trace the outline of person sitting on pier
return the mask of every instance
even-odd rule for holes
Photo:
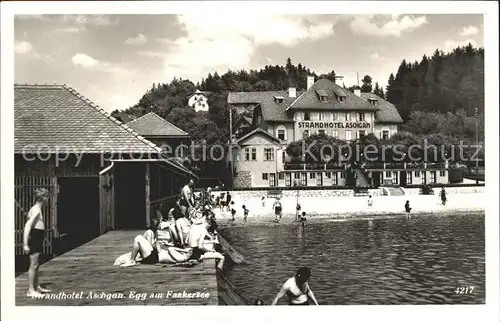
[[[224,261],[224,256],[220,253],[215,251],[215,247],[218,242],[216,232],[217,224],[215,220],[207,217],[196,220],[193,224],[188,236],[187,242],[188,247],[192,249],[192,254],[191,259],[219,259],[218,268],[222,269]]]
[[[42,188],[35,190],[35,199],[36,203],[31,207],[27,215],[27,221],[24,227],[23,238],[23,248],[26,254],[29,254],[30,262],[30,266],[28,272],[28,289],[27,296],[33,298],[41,298],[44,293],[51,291],[42,287],[39,282],[39,255],[43,252],[44,230],[45,230],[44,221],[42,214],[42,207],[47,205],[49,197],[49,190]]]
[[[281,289],[273,301],[271,305],[276,305],[279,300],[286,294],[288,295],[289,305],[309,305],[309,299],[311,299],[315,305],[319,305],[312,291],[309,286],[308,281],[311,275],[311,269],[307,267],[300,267],[296,273],[296,276],[289,279],[284,283]]]
[[[136,261],[137,256],[139,253],[142,258],[141,264],[173,263],[186,262],[192,254],[192,250],[188,249],[181,249],[173,247],[169,247],[165,250],[162,249],[157,241],[157,228],[160,222],[156,219],[153,219],[150,228],[143,235],[139,235],[134,239],[133,248],[131,255],[132,266]]]
[[[172,211],[172,216],[175,222],[175,223],[169,226],[169,231],[172,237],[174,244],[180,247],[185,247],[186,243],[187,237],[191,228],[191,225],[189,221],[182,213],[179,208],[175,207]]]

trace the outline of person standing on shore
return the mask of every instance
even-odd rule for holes
[[[244,217],[243,219],[245,223],[247,220],[247,219],[249,212],[248,207],[247,209],[246,205],[243,205],[242,208],[244,213]]]
[[[30,209],[27,215],[27,221],[24,228],[23,237],[23,248],[25,253],[30,255],[30,266],[28,272],[28,289],[27,296],[33,298],[41,298],[43,294],[51,291],[44,288],[39,284],[39,256],[43,251],[43,243],[45,236],[45,229],[42,211],[42,207],[48,204],[49,192],[47,189],[41,188],[36,190],[35,191],[35,204]]]
[[[410,203],[408,199],[405,204],[405,209],[407,216],[409,216],[411,211]]]
[[[445,190],[444,186],[443,186],[440,192],[440,196],[442,203],[442,205],[446,205],[447,199],[446,191]]]
[[[232,217],[232,221],[235,221],[236,208],[235,210],[234,206],[235,208],[234,201],[232,201],[230,205],[229,203],[229,207]]]
[[[369,195],[368,200],[367,204],[368,202],[368,207],[372,207],[373,203],[372,195]]]
[[[261,200],[262,204],[263,209],[265,206],[265,196],[262,196]]]
[[[275,211],[276,221],[276,223],[279,223],[281,219],[282,215],[282,207],[278,197],[277,196],[275,203],[274,201],[273,207]]]
[[[273,301],[271,305],[276,305],[279,300],[286,294],[288,295],[289,305],[309,305],[309,298],[315,305],[319,305],[312,291],[309,286],[308,281],[311,275],[311,269],[307,267],[302,267],[296,272],[296,276],[289,279],[285,282],[277,295]]]

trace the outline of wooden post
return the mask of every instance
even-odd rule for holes
[[[146,162],[145,175],[145,199],[146,219],[146,227],[150,227],[150,179],[149,175],[150,170],[150,166],[149,162]]]

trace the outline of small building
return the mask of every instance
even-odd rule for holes
[[[178,157],[182,158],[188,155],[188,149],[191,144],[191,140],[189,134],[174,125],[153,112],[151,112],[127,123],[127,125],[140,135],[161,148],[166,155]]]
[[[72,88],[65,85],[14,85],[14,147],[15,151],[14,172],[15,206],[15,233],[16,255],[22,255],[22,235],[27,212],[34,203],[34,192],[36,188],[47,188],[51,194],[48,206],[42,209],[46,231],[43,254],[52,255],[66,251],[110,230],[119,229],[141,229],[149,225],[151,214],[151,204],[171,199],[194,174],[182,166],[164,157],[160,148],[117,120]]]
[[[209,108],[208,99],[207,100],[208,92],[201,91],[198,89],[193,95],[189,97],[188,102],[188,106],[194,108],[196,112],[203,111],[208,112]]]

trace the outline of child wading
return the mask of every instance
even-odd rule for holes
[[[230,211],[232,216],[232,221],[235,221],[235,217],[236,211],[234,207],[234,201],[230,201],[232,202],[229,204]]]
[[[373,203],[372,195],[369,195],[368,202],[368,206],[371,207],[372,207]]]
[[[442,203],[442,205],[446,205],[447,199],[447,197],[446,192],[444,187],[443,186],[440,192],[440,196]]]
[[[42,293],[50,292],[50,290],[41,287],[39,281],[39,256],[43,251],[43,243],[45,236],[45,229],[42,211],[43,206],[47,205],[49,197],[49,193],[47,189],[42,188],[35,190],[35,199],[36,203],[32,206],[27,215],[27,221],[24,228],[23,239],[23,248],[25,253],[29,255],[30,259],[30,266],[28,272],[28,289],[27,296],[33,298],[39,298],[43,296]]]
[[[281,219],[282,215],[282,207],[278,197],[276,200],[273,205],[274,211],[275,209],[276,222],[279,223]]]
[[[246,205],[243,205],[242,208],[244,212],[244,219],[245,223],[247,220],[247,216],[248,218],[249,211],[246,207]]]
[[[262,196],[261,201],[262,203],[262,207],[265,207],[265,196]]]
[[[300,218],[300,222],[301,222],[303,228],[305,227],[306,217],[306,212],[302,212],[302,214]]]

